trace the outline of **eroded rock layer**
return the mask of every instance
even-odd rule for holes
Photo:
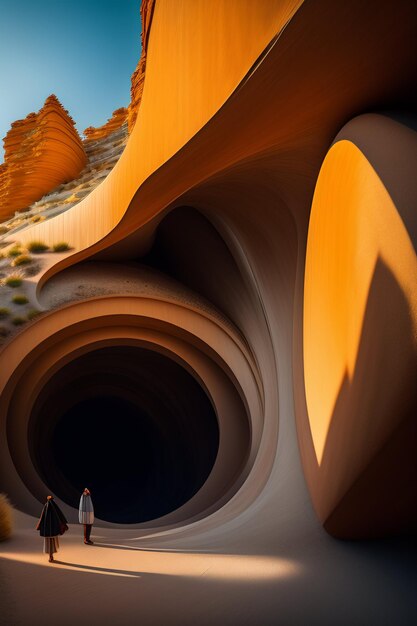
[[[74,126],[74,122],[54,94],[47,98],[43,107],[36,113],[30,113],[25,119],[14,122],[4,140],[5,162],[0,167],[0,218],[5,219],[18,210],[25,208],[55,187],[77,177],[87,162],[87,157],[80,138]]]
[[[87,141],[94,141],[105,138],[117,130],[125,123],[127,119],[128,111],[125,107],[120,107],[113,112],[112,117],[108,119],[106,123],[99,127],[90,126],[83,131]]]
[[[141,7],[142,30],[141,39],[141,56],[137,66],[131,77],[131,101],[128,106],[116,109],[106,123],[98,127],[90,126],[84,130],[85,140],[81,140],[75,128],[74,122],[55,95],[49,96],[38,113],[30,113],[25,119],[15,121],[4,139],[5,161],[0,167],[0,221],[8,220],[17,211],[21,211],[36,203],[52,192],[59,191],[58,187],[75,182],[71,187],[76,186],[80,177],[89,176],[91,170],[89,152],[95,153],[97,146],[101,152],[101,142],[118,142],[120,133],[125,138],[127,127],[129,134],[133,129],[143,93],[148,39],[155,0],[143,0]],[[70,193],[70,206],[81,200],[79,196],[73,199]],[[9,230],[8,225],[4,225],[4,233]],[[114,145],[118,157],[118,145]],[[91,191],[89,184],[85,188]]]
[[[82,141],[87,157],[87,163],[80,173],[78,177],[56,187],[29,206],[1,224],[0,229],[0,249],[7,245],[6,240],[9,236],[18,237],[18,233],[26,226],[46,220],[66,211],[82,200],[98,185],[106,178],[117,162],[125,147],[128,137],[127,123],[126,122],[108,134],[98,139],[89,139]],[[0,306],[2,304],[0,295]]]
[[[90,126],[84,130],[84,134],[87,140],[98,140],[108,136],[119,128],[127,121],[129,133],[132,132],[135,123],[143,92],[144,84],[148,41],[155,0],[142,0],[140,9],[142,26],[141,39],[141,56],[131,78],[131,100],[127,108],[123,107],[116,109],[106,123],[99,127]]]
[[[129,133],[132,132],[136,119],[143,92],[144,84],[148,41],[155,0],[142,0],[141,7],[141,20],[142,24],[141,43],[141,56],[137,66],[131,77],[131,101],[128,108],[128,125]]]

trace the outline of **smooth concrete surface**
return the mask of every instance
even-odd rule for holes
[[[245,524],[240,533],[251,538],[244,550],[234,531],[228,535],[227,548],[203,541],[193,549],[178,546],[175,542],[160,544],[158,539],[136,538],[135,532],[93,528],[94,547],[82,544],[82,527],[72,524],[68,533],[62,538],[56,564],[50,565],[41,550],[42,542],[33,529],[34,519],[19,514],[15,540],[2,544],[0,565],[1,625],[55,624],[58,619],[65,626],[76,623],[130,626],[139,623],[155,626],[201,625],[250,626],[360,625],[412,625],[417,617],[415,554],[404,541],[357,543],[338,542],[327,535],[310,519],[280,532],[273,544],[263,539],[263,511],[262,506],[259,511],[258,536],[256,542]]]
[[[344,128],[326,156],[317,181],[309,224],[304,293],[304,369],[309,428],[299,419],[304,432],[301,438],[306,475],[318,514],[331,532],[350,538],[399,532],[412,532],[417,526],[415,445],[417,441],[416,402],[417,358],[417,270],[415,212],[411,205],[416,198],[415,179],[407,167],[398,164],[417,161],[417,135],[414,130],[386,117],[366,115],[355,119]],[[382,179],[349,135],[374,157]],[[382,158],[375,155],[378,149],[384,153]],[[389,182],[388,188],[384,183],[385,176]],[[311,429],[311,444],[307,441]]]

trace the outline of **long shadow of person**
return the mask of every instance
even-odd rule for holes
[[[91,572],[110,574],[129,577],[140,578],[142,573],[128,570],[121,570],[112,568],[108,568],[100,567],[89,565],[85,565],[57,560],[54,560],[56,564],[62,565]]]

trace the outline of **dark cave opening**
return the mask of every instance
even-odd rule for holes
[[[121,346],[96,350],[76,359],[61,369],[42,390],[31,416],[28,432],[32,459],[41,477],[54,494],[77,509],[81,492],[85,486],[91,490],[96,517],[114,523],[139,523],[155,519],[175,510],[190,499],[204,484],[215,462],[219,443],[219,430],[216,416],[208,396],[192,375],[177,363],[162,354],[138,347]]]
[[[245,306],[245,300],[250,298],[248,291],[247,278],[243,276],[223,237],[206,216],[193,207],[183,206],[174,209],[162,220],[157,229],[152,247],[147,254],[134,260],[169,276],[205,298],[237,324],[235,305],[239,301]]]

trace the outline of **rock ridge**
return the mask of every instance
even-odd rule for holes
[[[5,160],[0,166],[0,219],[4,220],[13,215],[15,211],[24,209],[56,186],[76,178],[87,164],[87,156],[73,120],[53,93],[46,99],[42,108],[36,113],[31,113],[22,120],[18,120],[13,123],[4,140]]]

